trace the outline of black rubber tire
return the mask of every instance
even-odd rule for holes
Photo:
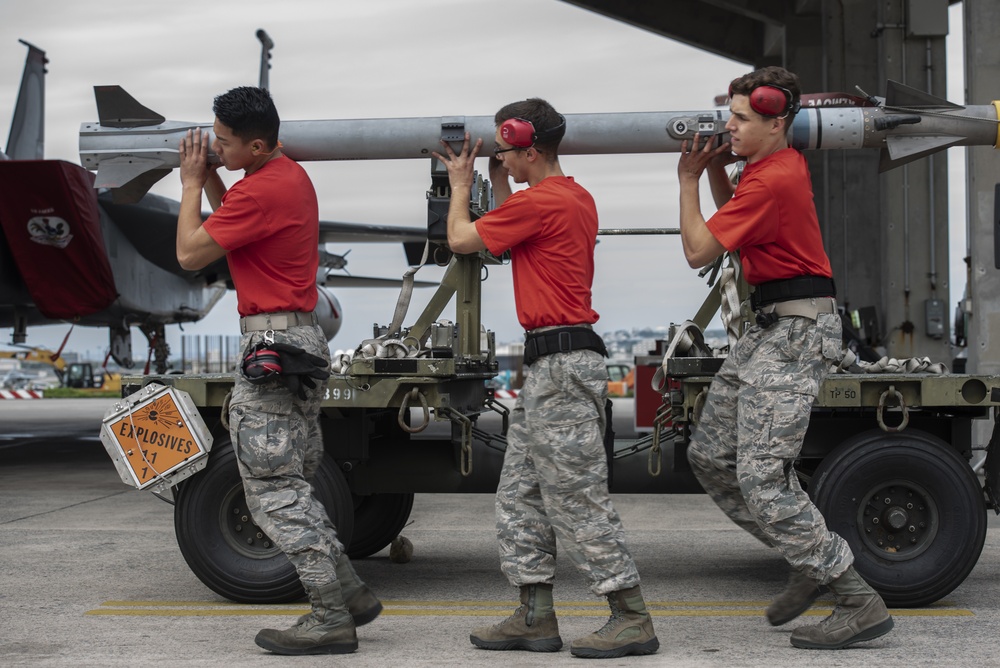
[[[367,557],[378,552],[391,543],[405,526],[411,513],[414,500],[414,493],[384,493],[365,496],[355,496],[354,533],[346,554],[352,559],[359,559]]]
[[[220,595],[237,602],[258,604],[291,602],[302,599],[304,593],[296,572],[284,554],[263,535],[250,518],[231,440],[227,434],[216,438],[206,469],[180,484],[175,505],[175,532],[180,550],[192,571],[205,585]],[[350,542],[354,522],[352,497],[346,480],[331,458],[327,457],[317,473],[314,487],[317,497],[324,505],[338,530],[338,536],[345,545]]]
[[[854,554],[856,570],[880,593],[889,607],[921,607],[937,601],[957,588],[973,569],[983,549],[987,525],[986,508],[981,487],[968,462],[963,459],[947,443],[934,436],[914,429],[893,435],[876,429],[847,439],[822,461],[811,480],[809,492],[830,528],[847,540]]]

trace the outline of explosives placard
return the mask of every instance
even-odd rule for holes
[[[141,489],[155,485],[164,490],[198,471],[206,464],[212,441],[210,433],[188,394],[180,390],[156,384],[151,384],[116,404],[104,417],[101,434],[101,440],[115,464],[123,482]]]

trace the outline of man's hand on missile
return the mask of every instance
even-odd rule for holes
[[[703,146],[699,146],[700,133],[696,133],[690,145],[686,139],[681,143],[681,155],[678,164],[678,176],[681,181],[692,179],[697,182],[706,168],[711,167],[721,169],[735,161],[739,157],[732,154],[729,142],[713,149],[711,138],[707,139]]]
[[[483,142],[482,138],[477,139],[474,148],[470,151],[470,134],[466,131],[460,154],[456,155],[450,144],[442,139],[441,143],[448,157],[437,152],[432,152],[433,156],[444,164],[448,171],[450,184],[453,192],[460,190],[469,191],[473,184],[474,161],[482,146]]]
[[[460,154],[456,154],[447,141],[441,140],[447,156],[433,151],[433,156],[444,164],[448,171],[451,190],[450,204],[447,217],[448,245],[453,252],[464,254],[476,252],[487,248],[472,222],[469,207],[469,199],[473,183],[474,161],[483,143],[482,138],[478,139],[470,152],[470,135],[466,131]]]
[[[193,130],[188,130],[185,136],[181,141],[179,146],[180,164],[180,176],[183,186],[203,188],[210,175],[214,172],[218,165],[208,165],[209,133],[202,133],[201,127]]]

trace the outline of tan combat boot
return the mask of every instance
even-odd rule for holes
[[[809,609],[813,603],[826,589],[820,586],[812,579],[793,568],[790,573],[789,578],[784,590],[774,599],[766,610],[766,616],[770,624],[774,626],[779,626],[791,621]]]
[[[557,652],[563,645],[553,607],[552,584],[531,584],[520,587],[520,605],[508,619],[498,625],[476,628],[470,633],[470,640],[476,647],[492,650],[521,650],[541,652]]]
[[[257,645],[276,654],[289,655],[342,654],[354,652],[359,647],[354,622],[343,600],[340,581],[336,581],[327,585],[309,589],[310,599],[313,605],[312,611],[291,628],[284,631],[265,629],[260,631],[254,639]]]
[[[341,551],[336,563],[336,576],[341,585],[343,598],[356,626],[361,626],[367,624],[377,618],[383,609],[381,602],[357,575],[347,554]]]
[[[613,592],[607,596],[612,615],[603,627],[596,632],[572,642],[570,646],[571,653],[575,656],[586,658],[616,658],[631,655],[644,655],[656,653],[659,643],[652,626],[651,617],[647,611],[639,587],[635,586],[629,589]]]
[[[816,625],[799,627],[791,634],[791,644],[797,648],[818,649],[840,649],[852,644],[877,638],[889,632],[894,627],[894,622],[880,596],[866,583],[852,566],[837,579],[830,583],[829,588],[837,596],[837,603],[832,614]]]
[[[383,609],[381,602],[357,575],[348,556],[342,551],[335,564],[337,578],[341,585],[342,594],[348,610],[352,617],[356,627],[364,625],[376,619]],[[309,600],[313,607],[317,606],[315,590],[309,592]],[[310,612],[298,618],[297,624],[304,622],[312,613]]]

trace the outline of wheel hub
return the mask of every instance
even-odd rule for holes
[[[222,534],[228,545],[244,556],[255,559],[268,559],[281,552],[267,535],[253,522],[242,485],[238,483],[227,494],[221,507],[219,520]]]
[[[866,496],[867,501],[859,508],[858,529],[866,547],[883,558],[898,561],[912,559],[927,549],[933,542],[938,530],[939,514],[932,498],[922,487],[911,482],[899,480],[880,485],[870,490]]]

